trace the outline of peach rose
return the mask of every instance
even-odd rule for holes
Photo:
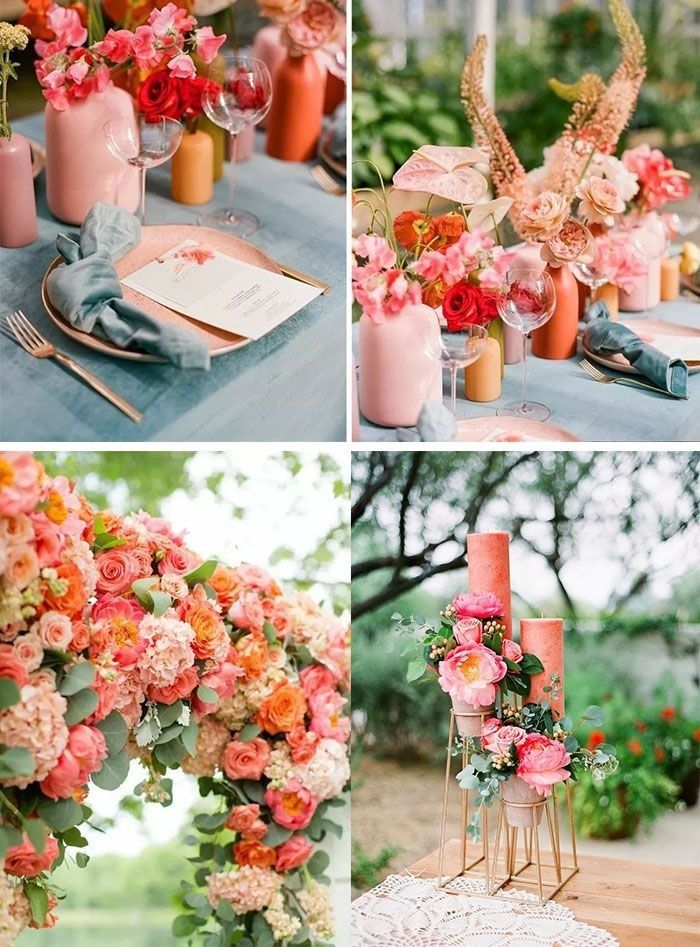
[[[578,213],[587,224],[601,224],[611,228],[615,222],[615,215],[623,213],[625,209],[625,203],[614,184],[610,181],[601,177],[593,175],[576,186],[575,193],[580,200]]]
[[[30,632],[19,637],[13,644],[13,648],[19,660],[24,664],[28,671],[34,671],[39,668],[43,659],[43,647],[36,632]]]
[[[197,659],[212,659],[220,661],[227,655],[229,646],[229,638],[223,620],[207,597],[202,586],[197,586],[194,592],[179,604],[177,613],[180,620],[190,625],[194,632],[195,637],[191,647]]]
[[[244,835],[248,834],[260,818],[261,811],[259,804],[247,804],[233,807],[225,824],[226,828]]]
[[[222,767],[231,780],[244,779],[259,780],[270,759],[270,751],[268,743],[263,739],[258,737],[250,741],[244,742],[237,739],[230,741],[223,752],[222,761]]]
[[[244,671],[246,681],[248,682],[259,679],[267,666],[269,650],[267,642],[261,633],[246,636],[239,641],[236,646],[238,650],[238,663]]]
[[[309,859],[313,851],[313,844],[304,837],[300,835],[294,835],[276,848],[276,860],[275,867],[278,872],[287,872],[299,867]]]
[[[46,836],[44,851],[41,855],[37,854],[33,844],[25,834],[20,844],[10,847],[5,855],[4,869],[7,874],[19,877],[34,877],[43,872],[48,871],[59,856],[59,850],[57,840],[52,836]]]
[[[290,684],[280,684],[258,707],[257,722],[267,733],[274,734],[290,731],[303,721],[307,707],[307,702],[303,691],[297,686]]]
[[[72,639],[68,649],[73,653],[80,653],[88,649],[90,641],[90,633],[85,621],[74,621],[72,624]]]
[[[278,825],[293,831],[304,829],[310,824],[318,804],[316,798],[296,779],[290,779],[282,789],[270,788],[266,791],[264,799],[265,803],[271,810],[273,819]]]
[[[160,687],[151,684],[147,689],[147,696],[152,701],[168,705],[172,704],[179,700],[187,698],[199,683],[198,672],[195,667],[191,667],[182,672],[170,685]]]
[[[4,569],[4,574],[9,585],[14,586],[23,591],[39,574],[39,561],[33,548],[28,545],[17,545],[9,548]]]
[[[14,647],[8,644],[2,644],[0,647],[0,679],[10,679],[20,688],[29,682],[29,676],[27,668],[24,663],[20,660]]]
[[[243,866],[247,865],[253,867],[265,868],[274,866],[276,861],[276,854],[275,849],[262,843],[256,839],[245,839],[233,845],[233,853],[235,862],[239,865]]]
[[[571,217],[556,235],[550,238],[543,246],[541,252],[541,258],[551,265],[556,267],[579,261],[584,262],[591,262],[594,258],[594,249],[592,233],[583,224]]]
[[[175,573],[166,573],[161,577],[160,584],[160,590],[169,595],[176,600],[180,600],[186,597],[190,591],[186,581],[183,576]]]
[[[72,622],[68,616],[50,610],[42,615],[36,628],[39,639],[44,648],[66,651],[72,640],[73,634]]]
[[[519,222],[519,228],[522,236],[527,239],[543,242],[556,234],[564,224],[569,216],[569,205],[563,196],[552,191],[543,191],[526,205],[521,214]]]
[[[209,580],[209,584],[214,589],[218,600],[224,608],[228,609],[233,603],[238,593],[239,585],[234,570],[221,565],[218,565]]]
[[[98,554],[95,559],[98,571],[97,590],[104,593],[110,593],[114,596],[118,596],[130,589],[133,582],[139,577],[140,569],[131,552],[119,546]]]
[[[293,762],[299,764],[307,764],[313,759],[320,738],[318,734],[312,731],[306,731],[304,724],[299,724],[292,730],[286,734],[286,741],[290,747]]]

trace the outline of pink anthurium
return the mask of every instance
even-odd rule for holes
[[[481,164],[488,164],[488,158],[484,153],[469,147],[445,147],[424,145],[413,154],[394,176],[393,183],[398,190],[424,192],[462,204],[470,205],[475,203],[487,193],[488,185],[486,178],[474,165]]]

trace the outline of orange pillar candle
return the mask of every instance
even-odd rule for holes
[[[554,618],[520,619],[520,644],[523,651],[535,654],[544,666],[544,672],[532,676],[529,700],[535,702],[545,700],[549,702],[556,716],[560,717],[564,715],[564,623],[562,619]],[[556,695],[544,691],[543,687],[552,685],[552,675],[558,675],[557,691]]]
[[[552,316],[548,322],[532,333],[532,354],[537,357],[558,360],[568,359],[576,353],[578,325],[579,320],[578,315],[579,300],[577,282],[567,266],[555,267],[548,265],[546,269],[553,281],[556,294],[556,305]]]
[[[503,617],[506,628],[505,637],[512,638],[512,615],[509,555],[509,534],[504,532],[474,533],[467,535],[468,588],[470,592],[489,592],[497,596],[502,602],[504,609]]]
[[[180,146],[173,156],[171,163],[171,195],[174,200],[181,203],[195,205],[208,203],[213,198],[214,145],[211,137],[202,130],[191,133],[186,132],[183,136]]]
[[[662,301],[672,301],[678,298],[680,290],[680,261],[676,258],[667,258],[661,259],[661,293],[660,297]]]
[[[610,320],[617,321],[619,317],[619,290],[617,286],[611,283],[607,283],[597,289],[596,294],[596,301],[603,301],[607,304],[610,314]]]
[[[490,402],[498,399],[501,394],[501,360],[502,350],[497,338],[489,337],[482,354],[478,360],[465,368],[465,395],[468,400],[475,402]]]

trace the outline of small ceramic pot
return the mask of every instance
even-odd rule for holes
[[[480,736],[483,730],[483,721],[495,713],[495,703],[488,706],[475,705],[451,696],[452,705],[459,735],[466,738],[471,738]]]
[[[501,786],[500,794],[505,806],[506,821],[510,827],[532,827],[537,826],[541,823],[544,805],[534,805],[543,802],[544,797],[535,789],[518,776],[512,774]]]

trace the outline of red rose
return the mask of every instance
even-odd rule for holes
[[[139,89],[138,98],[138,107],[144,114],[148,122],[154,122],[163,117],[178,119],[183,115],[184,105],[181,99],[179,81],[170,75],[169,70],[165,68],[148,75]]]
[[[188,80],[180,80],[180,94],[184,111],[192,115],[201,114],[203,110],[203,97],[205,89],[210,85],[215,85],[203,77],[198,77]]]
[[[259,110],[265,107],[266,101],[266,93],[264,87],[255,81],[248,73],[244,73],[240,76],[232,80],[230,84],[230,90],[236,98],[237,108],[243,111],[248,110]]]
[[[448,290],[442,302],[443,313],[450,331],[458,331],[469,325],[487,325],[498,316],[497,302],[499,297],[498,293],[475,286],[463,280]]]

